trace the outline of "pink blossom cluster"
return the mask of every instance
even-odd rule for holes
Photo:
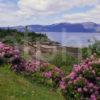
[[[35,60],[35,59],[31,61],[27,61],[21,58],[19,51],[14,48],[14,47],[6,45],[2,43],[0,43],[0,57],[9,56],[11,56],[12,60],[11,58],[11,67],[12,65],[11,69],[17,72],[24,71],[31,73],[37,72],[41,71],[39,72],[43,73],[43,76],[49,78],[52,76],[50,75],[56,76],[54,77],[59,76],[63,76],[64,73],[62,73],[64,72],[59,69],[61,68],[55,67],[50,68],[49,66],[50,64],[49,63],[37,60]]]
[[[47,78],[51,78],[52,76],[52,72],[50,71],[46,72],[43,72],[43,77]]]
[[[62,90],[65,90],[66,89],[66,85],[65,81],[60,81],[60,85],[59,85]]]
[[[46,79],[52,79],[52,82],[54,86],[55,87],[59,86],[61,88],[62,92],[67,100],[67,94],[69,94],[70,93],[73,98],[70,99],[73,100],[86,100],[84,99],[93,100],[99,100],[100,92],[100,70],[97,69],[100,68],[100,59],[97,58],[95,54],[85,60],[81,61],[81,63],[73,66],[73,69],[71,73],[65,77],[65,75],[63,71],[60,68],[52,66],[51,68],[50,64],[49,64],[45,62],[36,60],[28,61],[25,60],[21,58],[19,50],[17,50],[13,47],[6,45],[2,43],[0,43],[0,58],[9,58],[9,61],[11,65],[11,69],[16,72],[26,72],[34,74],[35,73],[39,72],[42,77]],[[82,99],[77,98],[77,94],[78,96]],[[94,64],[96,64],[95,68],[94,65]]]
[[[44,71],[43,74],[44,77],[49,78],[54,78],[58,77],[58,76],[62,78],[63,76],[64,78],[64,73],[61,69],[57,67],[54,67],[48,71]]]
[[[64,77],[64,73],[60,68],[56,67],[55,66],[52,70],[53,76],[56,76],[54,77],[58,76],[62,78]]]
[[[39,71],[43,68],[47,68],[48,67],[48,63],[37,60],[33,60],[28,62],[27,60],[25,67],[25,69],[28,73],[29,72],[33,73]]]
[[[65,93],[67,93],[70,86],[74,87],[73,88],[73,89],[69,91],[73,94],[74,99],[76,99],[75,96],[78,92],[79,93],[81,98],[83,99],[94,100],[98,100],[98,98],[100,95],[100,84],[98,84],[98,80],[100,83],[100,75],[97,74],[97,71],[93,65],[95,64],[99,64],[97,65],[100,66],[99,60],[96,57],[96,55],[92,55],[91,57],[87,59],[82,61],[79,65],[74,65],[73,68],[72,72],[63,79],[60,83],[60,88],[64,91],[62,92],[66,95]]]
[[[30,62],[26,62],[25,70],[29,72],[36,72],[38,69],[38,64],[34,61],[31,62],[30,60]]]
[[[0,42],[0,58],[5,58],[18,57],[20,55],[19,50],[17,50],[13,47],[6,45]]]

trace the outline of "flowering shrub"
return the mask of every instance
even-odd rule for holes
[[[41,71],[42,75],[42,78],[44,78],[44,82],[47,83],[49,82],[53,87],[54,92],[59,86],[60,82],[62,78],[63,76],[64,78],[64,74],[62,70],[57,67],[53,66],[51,66],[49,65],[42,73]]]
[[[25,68],[27,72],[32,73],[39,71],[43,71],[47,69],[48,67],[48,63],[41,61],[35,60],[34,58],[34,60],[26,62],[26,64]]]
[[[25,72],[25,75],[27,72],[29,76],[30,75],[38,80],[42,80],[46,83],[51,82],[50,84],[52,84],[53,88],[54,89],[58,88],[59,86],[62,91],[62,93],[66,100],[100,100],[100,59],[96,57],[96,55],[95,54],[89,58],[86,58],[88,59],[82,61],[79,65],[74,65],[71,73],[65,77],[65,75],[63,71],[59,68],[42,61],[35,60],[29,61],[24,60],[20,55],[19,51],[17,50],[13,47],[11,47],[2,43],[0,43],[0,65],[4,63],[10,63],[11,67],[12,70],[18,73]]]
[[[11,70],[13,70],[15,72],[20,73],[24,71],[25,71],[26,61],[24,60],[20,57],[14,57],[11,62]]]
[[[53,88],[58,88],[59,87],[59,83],[61,80],[63,76],[64,78],[64,74],[63,71],[58,68],[59,67],[53,67],[55,66],[51,65],[48,63],[42,61],[34,60],[30,61],[26,61],[18,57],[16,58],[12,61],[12,69],[16,72],[22,72],[27,73],[33,77],[33,79],[37,79],[37,80],[41,81],[46,84],[47,83],[49,82],[47,81],[51,82],[51,83],[53,86]]]
[[[9,62],[16,57],[20,56],[19,51],[20,50],[17,50],[13,47],[6,45],[0,42],[0,64],[7,63]]]
[[[74,65],[73,68],[72,72],[65,78],[60,82],[60,87],[62,91],[63,95],[64,96],[66,100],[87,100],[85,99],[90,100],[99,100],[100,98],[100,63],[99,59],[96,58],[96,55],[92,55],[94,56],[91,56],[91,58],[89,58],[83,61],[78,65]]]

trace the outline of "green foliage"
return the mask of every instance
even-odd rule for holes
[[[40,41],[40,42],[44,41],[48,41],[48,40],[47,36],[39,33],[37,34],[34,32],[29,32],[28,35],[29,41],[32,42]]]
[[[96,42],[88,47],[82,48],[81,50],[83,59],[85,59],[89,57],[93,54],[96,53],[98,57],[99,56],[100,58],[100,41],[94,41]]]
[[[70,55],[66,53],[62,52],[59,52],[55,54],[53,58],[49,61],[50,63],[55,65],[59,67],[66,66],[70,66],[76,63],[77,63],[77,59]]]
[[[7,44],[14,45],[15,40],[14,42],[12,38],[13,37],[8,37],[8,35],[5,39],[4,37],[3,43]]]
[[[47,36],[39,33],[37,34],[34,32],[27,32],[29,31],[25,32],[20,32],[14,29],[8,29],[10,28],[6,29],[0,29],[0,38],[2,42],[7,44],[14,45],[15,43],[19,44],[23,44],[25,40],[26,41],[27,39],[27,42],[32,42],[41,41],[45,42],[43,41],[48,41],[49,40]]]
[[[91,56],[91,49],[89,48],[82,48],[81,50],[82,54],[82,58],[85,59]]]
[[[85,78],[91,81],[94,81],[95,80],[95,76],[92,72],[91,70],[86,70],[83,74]]]
[[[78,80],[75,84],[77,89],[79,87],[84,87],[85,86],[84,82],[85,83],[84,79],[82,79]]]
[[[95,41],[95,43],[94,44],[90,46],[90,48],[92,52],[92,54],[95,53],[99,56],[100,56],[100,41]]]
[[[67,91],[65,91],[64,98],[65,96],[66,100],[74,100],[74,86],[75,85],[72,84],[68,85]],[[73,91],[73,92],[72,93],[72,91]]]
[[[99,78],[100,76],[100,64],[93,64],[94,69],[96,72],[96,74]]]

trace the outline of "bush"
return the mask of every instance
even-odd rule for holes
[[[95,41],[95,43],[94,44],[90,46],[90,48],[92,52],[92,54],[95,53],[99,56],[100,56],[100,41]]]
[[[92,55],[91,57],[84,60],[79,64],[78,65],[74,65],[71,73],[65,77],[65,75],[63,71],[59,68],[42,61],[35,60],[29,61],[27,61],[22,58],[21,57],[19,52],[12,47],[9,46],[4,44],[0,43],[0,64],[3,64],[3,61],[5,61],[5,59],[8,59],[6,63],[9,62],[11,65],[11,69],[16,72],[19,73],[24,73],[24,75],[29,75],[33,78],[32,79],[40,80],[38,81],[43,82],[46,84],[49,84],[53,86],[53,90],[55,90],[60,86],[61,91],[62,89],[62,93],[66,100],[99,100],[100,98],[100,59],[98,58],[97,58],[96,54]],[[70,60],[66,63],[67,58],[62,64],[72,64],[72,60],[73,61],[71,57],[71,63]]]
[[[85,59],[91,56],[92,52],[93,51],[89,48],[82,48],[81,50],[82,54],[82,58]]]
[[[59,53],[55,54],[54,58],[49,61],[50,63],[59,67],[66,66],[71,66],[75,63],[77,63],[77,59],[76,59],[72,56],[66,53],[62,52],[57,52]]]
[[[64,96],[66,100],[87,100],[85,99],[92,100],[100,100],[98,99],[100,96],[100,64],[99,59],[97,59],[95,55],[93,56],[90,57],[92,58],[89,58],[85,60],[84,60],[78,65],[74,65],[72,72],[62,80],[63,82],[64,83],[60,85],[60,87]]]
[[[89,57],[93,54],[96,53],[98,57],[99,56],[100,58],[100,41],[96,41],[95,39],[95,43],[91,45],[88,47],[82,48],[81,50],[83,59],[85,59]]]
[[[5,63],[10,63],[12,58],[14,58],[20,56],[19,51],[15,49],[14,48],[9,46],[2,43],[0,43],[0,61],[1,65],[3,63],[7,64]]]

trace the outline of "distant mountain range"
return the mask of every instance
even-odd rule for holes
[[[69,23],[60,23],[49,25],[28,25],[28,31],[33,32],[93,32],[91,33],[95,32],[98,33],[96,32],[100,33],[100,24],[98,24],[91,22],[86,22],[82,23],[73,23],[75,24]],[[25,29],[25,27],[23,26],[17,26],[15,27],[11,27],[11,29],[17,29],[19,31],[24,31]]]

